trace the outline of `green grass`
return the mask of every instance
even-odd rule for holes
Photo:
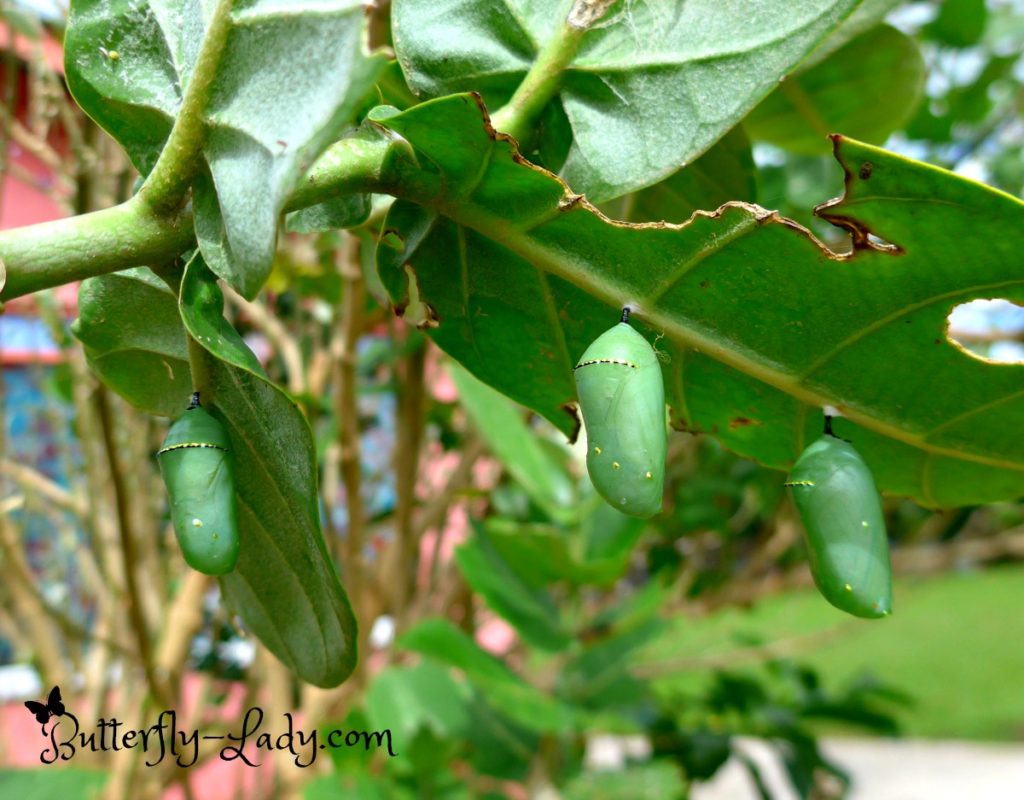
[[[726,657],[729,667],[753,663],[742,649],[746,637],[754,636],[765,642],[784,643],[788,656],[817,669],[825,686],[834,688],[867,669],[888,684],[908,692],[916,703],[898,715],[907,736],[991,740],[1024,740],[1024,568],[1015,566],[896,582],[894,616],[881,620],[858,620],[834,609],[812,590],[769,599],[750,610],[728,610],[707,618],[679,621],[672,633],[662,639],[643,661],[678,661],[683,668],[663,681],[691,689],[708,675],[696,661]]]

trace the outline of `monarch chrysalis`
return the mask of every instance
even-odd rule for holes
[[[640,517],[649,517],[661,511],[667,438],[663,378],[657,355],[647,340],[628,324],[629,308],[623,310],[621,321],[594,341],[582,356],[574,369],[575,382],[588,439],[587,460],[588,472],[597,491],[613,506],[624,513]]]
[[[158,455],[162,474],[170,499],[172,520],[178,542],[187,563],[199,572],[212,575],[220,575],[230,572],[235,566],[239,550],[239,533],[236,519],[233,471],[228,436],[222,424],[201,407],[197,391],[184,414],[172,425]]]
[[[806,448],[795,464],[787,482],[802,520],[812,575],[821,593],[831,604],[855,616],[873,618],[888,616],[892,610],[892,582],[886,530],[878,492],[866,463],[852,445],[832,434],[830,417],[826,417],[825,434]]]

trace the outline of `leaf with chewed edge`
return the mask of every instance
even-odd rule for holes
[[[712,433],[733,450],[787,471],[807,443],[821,434],[823,406],[838,407],[837,435],[852,440],[885,492],[911,496],[929,506],[953,506],[1014,499],[1024,494],[1024,450],[1015,432],[1024,428],[1023,364],[994,364],[968,354],[946,337],[946,316],[956,306],[982,297],[1024,301],[1024,201],[970,180],[843,137],[834,137],[836,155],[847,174],[845,197],[819,208],[818,215],[853,233],[853,253],[833,254],[798,224],[750,203],[729,203],[713,212],[698,212],[685,224],[624,224],[607,219],[550,173],[525,161],[507,138],[493,132],[475,98],[468,95],[433,100],[379,122],[402,136],[438,176],[393,205],[384,226],[392,245],[377,248],[380,277],[397,306],[407,301],[412,290],[437,323],[429,335],[474,375],[572,434],[575,422],[564,410],[576,399],[571,370],[579,356],[626,304],[634,309],[632,320],[663,353],[666,388],[676,427]]]

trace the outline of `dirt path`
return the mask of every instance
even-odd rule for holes
[[[966,800],[971,797],[988,800],[1022,800],[1024,796],[1024,745],[984,744],[968,742],[943,742],[912,740],[870,740],[830,739],[823,742],[824,752],[851,774],[855,784],[848,800]],[[745,769],[734,759],[713,781],[695,790],[691,800],[760,800]],[[740,747],[759,765],[775,800],[797,800],[785,777],[783,768],[772,750],[762,743],[752,740],[742,740]]]

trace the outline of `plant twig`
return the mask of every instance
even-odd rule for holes
[[[283,361],[287,375],[289,392],[294,395],[304,394],[308,388],[308,384],[302,351],[299,343],[277,316],[270,312],[264,303],[257,299],[248,300],[224,283],[222,290],[226,301],[245,314],[249,321],[265,335]]]
[[[3,554],[5,580],[26,630],[30,632],[34,651],[46,676],[58,685],[66,683],[68,670],[59,647],[60,638],[52,623],[56,621],[39,594],[29,567],[24,557],[20,543],[12,530],[11,521],[4,512],[0,517],[0,550]]]
[[[363,314],[366,296],[360,261],[360,245],[358,237],[350,236],[341,256],[340,270],[343,282],[342,304],[337,334],[332,343],[334,398],[334,408],[340,453],[340,470],[345,489],[348,520],[343,568],[351,593],[358,598],[362,581],[362,556],[364,519],[360,434],[357,401],[357,345],[362,332]]]
[[[394,464],[396,485],[396,504],[395,517],[396,539],[392,552],[397,560],[394,565],[394,614],[402,621],[409,611],[409,600],[414,594],[417,574],[419,541],[413,526],[413,513],[423,427],[423,419],[425,392],[424,373],[427,347],[424,341],[409,354],[404,363],[404,374],[400,376],[397,429]]]
[[[422,510],[418,518],[416,536],[420,539],[431,527],[437,531],[431,555],[429,583],[425,598],[431,596],[437,587],[440,563],[440,553],[443,542],[443,526],[452,503],[458,493],[465,489],[471,482],[473,468],[478,460],[486,451],[486,445],[478,436],[472,435],[463,443],[460,459],[442,491],[433,497]]]
[[[166,680],[172,685],[178,686],[183,666],[188,658],[191,641],[202,625],[203,617],[202,601],[212,581],[210,577],[189,568],[176,595],[168,610],[163,628],[163,636],[159,643],[154,660],[154,668],[161,680]]]
[[[80,518],[85,518],[88,514],[88,504],[84,499],[73,494],[33,467],[15,462],[3,457],[0,461],[0,474],[11,479],[23,489],[44,499],[55,507],[71,513]]]
[[[577,0],[567,17],[541,49],[526,75],[507,104],[494,114],[492,122],[494,128],[511,136],[521,144],[530,133],[538,116],[559,89],[563,73],[576,56],[583,36],[592,24],[602,16],[611,4],[605,0]]]
[[[180,206],[193,177],[201,166],[199,155],[202,147],[205,129],[203,115],[211,88],[217,75],[217,69],[230,32],[232,0],[218,0],[208,23],[200,50],[171,133],[152,171],[139,193],[141,200],[154,210],[160,212],[169,212]]]
[[[144,264],[166,263],[195,243],[192,214],[188,208],[169,213],[158,213],[137,195],[124,203],[101,211],[0,232],[0,262],[7,270],[6,284],[0,286],[0,302],[47,288]],[[304,178],[300,180],[286,210],[306,207],[343,194],[367,191],[387,191],[395,185],[393,154],[408,146],[400,139],[381,135],[380,139],[346,138],[328,149]]]
[[[135,535],[132,523],[124,474],[118,456],[118,448],[114,436],[114,428],[106,391],[103,387],[98,387],[95,394],[95,400],[104,446],[106,451],[114,494],[127,596],[128,613],[137,645],[139,658],[152,696],[169,707],[165,698],[166,694],[155,673],[153,662],[152,638],[143,614],[142,602],[136,572]]]

